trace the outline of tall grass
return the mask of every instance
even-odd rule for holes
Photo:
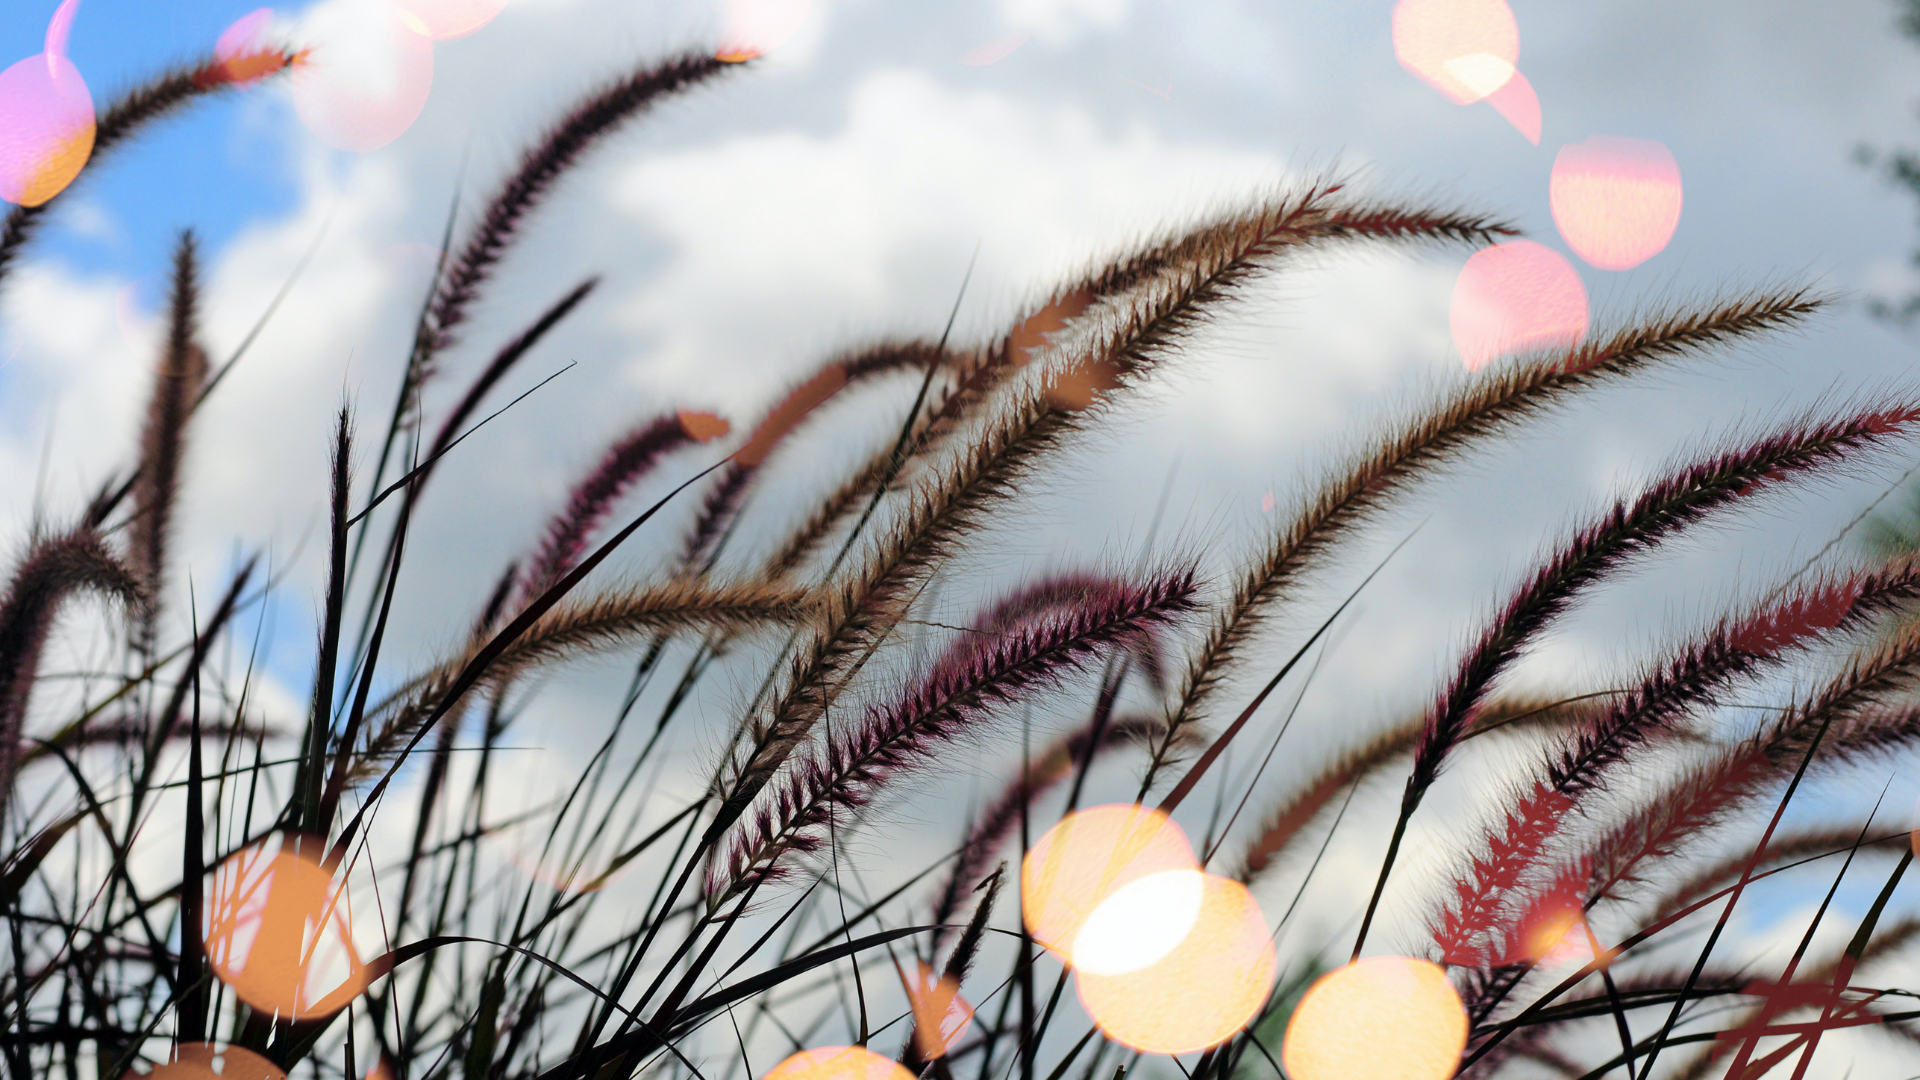
[[[1127,569],[1096,561],[1000,595],[964,627],[934,623],[932,594],[988,555],[992,526],[1125,402],[1187,359],[1197,330],[1232,316],[1249,287],[1324,251],[1375,244],[1475,247],[1514,233],[1492,216],[1359,196],[1333,181],[1283,188],[1146,243],[1059,285],[988,340],[888,342],[827,361],[736,436],[722,420],[662,403],[609,446],[527,551],[443,620],[458,645],[436,664],[396,666],[387,639],[419,499],[507,373],[591,294],[590,277],[501,344],[444,416],[424,406],[505,256],[570,167],[656,103],[735,69],[693,53],[641,67],[586,98],[535,144],[453,243],[422,307],[393,408],[372,427],[343,409],[333,430],[326,578],[308,707],[298,731],[269,728],[253,695],[247,623],[273,584],[250,563],[183,619],[159,619],[196,408],[219,381],[198,334],[200,261],[191,234],[179,242],[166,332],[137,453],[78,517],[26,537],[0,604],[0,897],[9,918],[0,976],[9,1075],[115,1078],[237,1047],[300,1075],[481,1078],[755,1077],[795,1049],[857,1041],[924,1075],[1096,1080],[1156,1064],[1108,1038],[1063,1000],[1070,973],[1035,947],[1004,884],[1038,835],[1083,801],[1095,763],[1137,766],[1140,798],[1175,813],[1206,779],[1248,827],[1207,828],[1206,856],[1254,885],[1290,866],[1310,881],[1356,793],[1402,785],[1369,902],[1351,941],[1302,940],[1291,904],[1266,911],[1285,944],[1280,986],[1237,1035],[1176,1063],[1183,1073],[1254,1077],[1277,1071],[1287,1013],[1327,957],[1360,956],[1381,913],[1427,918],[1473,1023],[1461,1072],[1749,1076],[1811,1060],[1823,1031],[1870,1022],[1901,1035],[1911,993],[1878,984],[1916,927],[1888,904],[1911,858],[1908,837],[1860,800],[1844,828],[1782,825],[1803,779],[1910,749],[1920,734],[1920,636],[1906,627],[1920,577],[1906,556],[1780,586],[1606,695],[1520,698],[1502,680],[1574,604],[1696,526],[1901,445],[1920,421],[1920,397],[1888,392],[1708,445],[1569,531],[1483,623],[1426,710],[1333,755],[1299,786],[1222,775],[1256,715],[1332,621],[1311,590],[1403,495],[1593,390],[1711,361],[1744,341],[1803,324],[1824,302],[1805,289],[1762,289],[1651,312],[1569,349],[1511,357],[1376,431],[1279,520],[1217,597],[1190,561]],[[266,1007],[220,958],[236,857],[284,851],[342,887],[356,927],[359,984],[319,1009]],[[495,816],[528,699],[568,662],[591,654],[630,665],[631,688],[565,796],[511,820]],[[1816,859],[1842,873],[1899,852],[1898,863],[1840,955],[1806,943],[1785,975],[1751,970],[1735,908],[1755,881]],[[1394,875],[1403,840],[1445,772],[1494,745],[1532,755],[1514,785],[1466,805],[1479,832],[1438,897]],[[753,497],[817,405],[844,396],[881,444],[792,523],[770,521]],[[871,826],[928,779],[1014,748],[1022,763],[940,849],[874,851]],[[85,610],[115,652],[80,705],[35,703],[55,622],[86,593],[111,601]],[[695,695],[721,681],[739,691],[687,800],[657,782]],[[919,964],[946,975],[976,1010],[971,1033],[937,1055],[906,1001]],[[207,88],[170,74],[103,113],[102,149]],[[1596,929],[1590,962],[1552,968],[1524,943],[1548,913],[1566,909]],[[1762,680],[1796,694],[1737,740],[1714,734],[1713,712]],[[616,549],[644,544],[668,554],[655,578],[613,583],[597,570]],[[678,482],[666,498],[614,528],[623,495],[652,474]],[[1278,662],[1254,646],[1278,622],[1318,626],[1305,647]],[[31,239],[40,212],[15,212],[0,243],[0,275]],[[905,416],[860,391],[895,375],[918,386]],[[676,498],[695,505],[686,536],[663,535],[654,515]],[[759,561],[718,557],[740,530],[765,540]]]

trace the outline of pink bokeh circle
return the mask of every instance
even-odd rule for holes
[[[406,131],[423,110],[431,89],[433,74],[433,41],[407,27],[382,0],[330,8],[306,31],[313,45],[295,61],[290,79],[296,109],[304,124],[320,141],[338,149],[364,153],[386,146]]]
[[[410,30],[437,41],[451,40],[471,34],[490,23],[506,7],[506,0],[393,0],[395,14]]]
[[[90,156],[95,137],[95,112],[91,95],[79,71],[63,53],[76,2],[69,0],[57,11],[47,34],[48,51],[21,60],[0,73],[0,199],[23,206],[40,206],[68,186],[78,175]]]
[[[1588,326],[1588,296],[1577,271],[1560,253],[1530,240],[1516,240],[1484,248],[1471,257],[1457,278],[1450,306],[1450,325],[1454,344],[1468,370],[1476,371],[1498,356],[1536,348],[1571,347],[1584,339]]]
[[[1605,270],[1631,270],[1664,249],[1672,238],[1681,215],[1683,196],[1681,175],[1671,151],[1661,142],[1597,134],[1580,143],[1565,145],[1556,156],[1550,179],[1550,204],[1555,224],[1570,247],[1589,264]]]
[[[1396,57],[1403,66],[1457,104],[1468,104],[1492,95],[1513,76],[1519,53],[1519,32],[1513,13],[1504,0],[1399,0],[1393,11],[1392,31]]]

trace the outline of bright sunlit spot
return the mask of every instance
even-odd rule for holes
[[[1022,916],[1029,931],[1038,943],[1066,959],[1069,944],[1098,905],[1125,885],[1140,879],[1169,870],[1197,870],[1200,866],[1189,841],[1179,826],[1158,812],[1132,804],[1110,804],[1077,811],[1051,828],[1034,843],[1021,863]]]
[[[1584,339],[1588,326],[1588,298],[1578,273],[1558,252],[1532,241],[1518,240],[1490,246],[1472,255],[1456,280],[1450,306],[1450,326],[1455,347],[1469,371],[1477,371],[1493,358],[1529,349],[1571,346]]]
[[[1190,871],[1202,890],[1192,924],[1172,948],[1150,963],[1112,975],[1081,968],[1075,972],[1081,1005],[1109,1039],[1140,1051],[1175,1055],[1213,1046],[1232,1036],[1256,1016],[1270,994],[1277,963],[1268,925],[1252,895],[1236,880]],[[1188,886],[1166,887],[1156,884],[1152,890],[1163,895]],[[1177,922],[1178,912],[1168,911],[1160,916]]]
[[[1495,93],[1514,75],[1519,53],[1519,31],[1512,12],[1504,0],[1399,0],[1393,11],[1392,31],[1396,57],[1403,66],[1457,104],[1469,104]]]
[[[1070,961],[1078,971],[1104,975],[1122,974],[1148,966],[1171,952],[1192,929],[1199,915],[1205,890],[1205,875],[1197,870],[1172,870],[1146,876],[1119,888],[1098,904],[1071,940]]]
[[[231,1046],[221,1049],[207,1043],[186,1043],[177,1047],[168,1062],[145,1074],[145,1080],[286,1080],[287,1074],[265,1058],[243,1047]],[[142,1080],[140,1074],[130,1071],[125,1074],[124,1080]]]
[[[367,974],[350,936],[350,911],[346,896],[320,864],[271,839],[230,856],[215,872],[208,904],[206,951],[211,970],[242,1000],[263,1013],[296,1019],[328,1016],[342,1008],[367,986]]]
[[[798,1052],[783,1060],[766,1073],[761,1080],[914,1080],[914,1075],[890,1058],[857,1046],[827,1046]]]
[[[51,199],[75,179],[92,153],[95,135],[95,108],[83,77],[66,56],[68,35],[80,0],[63,0],[49,23],[43,52],[17,62],[0,73],[0,199],[23,206],[37,206]]]
[[[1565,242],[1587,263],[1604,270],[1627,270],[1639,265],[1666,248],[1677,227],[1682,208],[1682,180],[1671,150],[1658,141],[1599,135],[1559,150],[1549,179],[1552,216]]]
[[[793,36],[804,22],[810,7],[810,0],[724,0],[724,21],[720,47],[716,54],[717,59],[728,62],[741,62],[761,56],[781,46]]]
[[[1289,1021],[1281,1058],[1290,1080],[1443,1080],[1456,1072],[1467,1035],[1468,1020],[1459,997],[1441,967],[1425,960],[1394,956],[1369,957],[1320,977],[1303,997]]]
[[[355,152],[369,152],[389,144],[408,129],[424,108],[434,79],[432,40],[408,27],[384,0],[354,0],[319,8],[303,27],[300,40],[309,47],[293,65],[291,86],[297,113],[311,132],[330,147]]]

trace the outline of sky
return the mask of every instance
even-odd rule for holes
[[[1915,338],[1864,313],[1863,299],[1914,287],[1915,205],[1853,160],[1857,147],[1920,144],[1920,48],[1898,35],[1888,0],[1511,1],[1544,124],[1536,147],[1485,104],[1455,106],[1395,62],[1387,0],[980,0],[815,0],[796,35],[769,55],[632,123],[557,187],[501,270],[428,405],[440,408],[495,346],[588,274],[603,284],[495,396],[500,401],[574,365],[451,457],[424,502],[396,619],[394,655],[423,663],[457,642],[502,565],[531,546],[571,482],[624,427],[674,407],[708,408],[746,424],[830,351],[892,334],[937,335],[959,296],[956,340],[985,341],[1055,279],[1135,240],[1286,184],[1337,173],[1376,193],[1499,214],[1571,259],[1592,299],[1596,329],[1638,310],[1767,284],[1808,283],[1840,300],[1808,328],[1594,395],[1430,481],[1349,555],[1266,645],[1277,658],[1404,536],[1417,534],[1363,597],[1307,691],[1273,783],[1304,776],[1329,753],[1423,704],[1450,660],[1548,541],[1675,458],[1821,405],[1916,388]],[[285,703],[306,692],[330,414],[351,400],[366,433],[381,426],[449,205],[470,216],[530,139],[577,94],[633,66],[680,49],[711,50],[721,21],[717,5],[684,0],[513,0],[491,25],[434,48],[432,95],[405,134],[367,154],[330,149],[307,131],[278,83],[208,103],[151,131],[61,195],[49,229],[0,292],[0,529],[17,549],[40,501],[55,521],[130,457],[151,368],[169,249],[184,226],[203,237],[208,273],[206,336],[217,359],[236,346],[309,250],[314,259],[256,344],[195,422],[179,558],[202,593],[254,550],[282,570],[265,669]],[[1196,559],[1216,587],[1323,469],[1410,403],[1466,377],[1448,332],[1448,301],[1465,249],[1332,254],[1289,267],[1201,337],[1183,366],[1082,448],[994,534],[992,555],[939,599],[954,619],[1011,582],[1056,569],[1152,557]],[[1686,631],[1797,570],[1920,456],[1913,446],[1699,531],[1582,606],[1518,674],[1522,684],[1604,686]],[[1633,271],[1599,271],[1572,257],[1548,209],[1548,176],[1559,149],[1598,134],[1662,141],[1679,164],[1685,207],[1668,247]],[[201,51],[254,4],[217,0],[83,0],[70,51],[96,98]],[[769,536],[895,425],[911,387],[891,386],[839,403],[778,462],[754,511]],[[529,789],[570,777],[620,675],[602,664],[551,688],[534,710],[553,737],[528,763]],[[0,52],[10,61],[38,52],[52,0],[23,0],[0,19]],[[608,575],[640,576],[673,546],[684,519],[665,514]],[[992,770],[897,811],[908,829],[963,806]],[[702,756],[744,684],[702,700],[683,752]],[[295,42],[353,0],[278,10],[275,31]],[[963,53],[1020,36],[1019,46],[991,65],[962,64]],[[1862,779],[1838,785],[1832,806],[1855,807]],[[1378,860],[1375,846],[1353,844],[1352,867]],[[1444,867],[1411,858],[1411,880]],[[1492,774],[1463,768],[1460,792]],[[1859,557],[1845,540],[1825,558]]]

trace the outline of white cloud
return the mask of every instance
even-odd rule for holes
[[[764,399],[773,388],[740,384],[771,355],[793,360],[796,339],[806,347],[850,324],[935,333],[977,243],[979,252],[963,326],[993,326],[1025,298],[1091,257],[1227,195],[1261,190],[1286,174],[1281,162],[1270,155],[1202,144],[1177,144],[1140,125],[1109,133],[1085,112],[1069,106],[1034,108],[997,92],[948,89],[922,71],[885,68],[867,75],[851,92],[842,126],[826,136],[790,130],[746,135],[634,162],[610,182],[612,204],[645,230],[666,235],[677,255],[672,275],[650,281],[622,303],[622,324],[661,343],[645,363],[690,388],[714,381],[733,404]]]

